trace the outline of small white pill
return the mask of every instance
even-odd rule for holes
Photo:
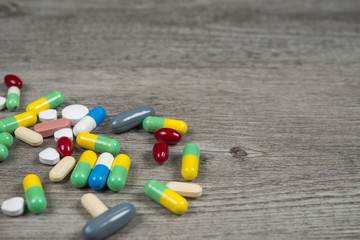
[[[14,133],[16,138],[32,146],[38,146],[42,144],[43,140],[43,136],[40,134],[28,128],[24,127],[18,127],[15,131]]]
[[[24,198],[20,197],[14,197],[4,201],[1,206],[1,209],[4,214],[10,216],[18,216],[24,213]]]
[[[55,132],[54,133],[54,137],[56,143],[59,139],[60,138],[64,136],[67,137],[73,141],[73,133],[71,128],[63,128],[65,129],[61,129]]]
[[[0,110],[3,110],[5,108],[6,104],[6,98],[0,96]]]
[[[74,104],[66,107],[62,110],[62,118],[65,118],[70,120],[72,126],[76,125],[85,115],[89,113],[89,111],[87,107],[83,105],[78,104]]]
[[[58,163],[60,159],[60,156],[56,149],[50,147],[45,149],[39,153],[39,159],[41,163],[48,165],[54,165]]]
[[[45,122],[53,120],[56,120],[57,118],[57,111],[54,109],[49,109],[44,111],[43,111],[39,113],[39,121],[41,122]]]

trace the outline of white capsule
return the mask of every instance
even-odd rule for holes
[[[54,139],[56,143],[60,138],[64,136],[67,137],[73,141],[73,133],[71,128],[64,128],[59,130],[55,132],[54,133]]]
[[[24,213],[24,198],[20,197],[14,197],[4,201],[1,206],[1,209],[4,214],[10,216],[18,216]]]
[[[95,120],[91,117],[90,116],[86,116],[83,118],[74,126],[73,131],[74,135],[76,136],[81,133],[84,132],[90,133],[92,130],[96,128],[96,124]]]
[[[99,165],[100,164],[104,165],[109,169],[111,169],[112,164],[114,159],[113,155],[107,152],[103,153],[102,153],[99,157],[95,165]]]
[[[57,111],[54,109],[49,109],[44,111],[43,111],[39,113],[39,120],[40,122],[44,122],[54,120],[58,119],[57,118]]]
[[[3,110],[6,106],[6,98],[0,96],[0,110]]]

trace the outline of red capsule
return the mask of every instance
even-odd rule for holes
[[[57,142],[57,150],[59,153],[61,157],[71,156],[73,152],[74,148],[73,147],[73,143],[70,138],[63,136],[65,137],[61,137]]]
[[[181,141],[181,134],[177,131],[173,129],[169,128],[161,128],[154,132],[154,136],[157,140],[165,142],[167,144],[175,144]]]
[[[168,152],[168,147],[166,143],[162,141],[159,141],[154,145],[153,150],[153,157],[158,163],[162,163],[166,161],[167,160],[169,155]]]
[[[9,88],[13,86],[15,86],[19,88],[20,89],[22,88],[23,84],[20,78],[15,75],[11,74],[4,76],[4,81],[5,85]]]

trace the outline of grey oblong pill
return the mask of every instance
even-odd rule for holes
[[[103,239],[114,233],[122,228],[128,224],[134,217],[136,213],[136,209],[132,204],[128,203],[122,203],[110,209],[98,216],[88,222],[84,227],[82,231],[82,235],[84,239],[88,240],[92,240]]]
[[[148,116],[154,116],[155,112],[153,108],[149,106],[144,106],[140,107],[137,107],[121,113],[117,115],[110,120],[109,125],[111,130],[116,133],[120,133],[141,125],[143,120]]]

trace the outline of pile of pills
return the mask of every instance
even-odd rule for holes
[[[75,104],[67,106],[62,110],[62,117],[58,119],[56,108],[64,102],[64,96],[60,91],[55,91],[29,104],[26,108],[26,112],[4,119],[0,121],[0,162],[8,157],[8,149],[13,143],[13,132],[16,138],[34,147],[42,145],[44,138],[54,137],[54,148],[50,147],[39,152],[39,162],[48,165],[54,165],[49,174],[49,179],[54,182],[60,182],[71,173],[70,180],[72,185],[77,188],[88,186],[95,190],[101,190],[106,186],[112,191],[117,192],[124,188],[130,167],[131,161],[128,155],[120,154],[120,143],[115,139],[90,133],[105,120],[107,114],[104,108],[97,106],[90,111],[86,106]],[[153,133],[156,140],[153,149],[153,159],[160,164],[164,163],[169,157],[169,145],[177,144],[182,140],[182,136],[188,131],[185,121],[156,117],[153,107],[143,106],[128,110],[117,115],[110,120],[109,129],[115,133],[121,133],[141,125],[148,132]],[[122,203],[109,210],[93,193],[87,193],[81,197],[81,202],[84,207],[94,218],[85,225],[82,232],[84,239],[103,239],[125,226],[134,218],[136,211],[134,206],[130,203]],[[144,192],[153,200],[179,216],[188,210],[188,203],[184,197],[196,198],[202,195],[202,189],[200,185],[188,182],[169,182],[165,185],[156,180],[150,180],[145,184]],[[34,174],[28,174],[23,181],[23,185],[27,208],[34,213],[42,213],[46,208],[47,202],[40,178]],[[183,151],[181,173],[184,179],[190,181],[195,179],[198,173],[200,152],[199,147],[193,143],[185,144]],[[20,90],[23,86],[21,79],[14,75],[7,75],[4,79],[5,85],[9,88],[6,100],[0,96],[0,110],[6,108],[13,112],[20,107]],[[4,201],[1,206],[2,212],[9,216],[18,216],[24,212],[24,199],[20,197],[14,197]],[[77,145],[85,149],[78,162],[72,156],[74,149],[74,138]]]

